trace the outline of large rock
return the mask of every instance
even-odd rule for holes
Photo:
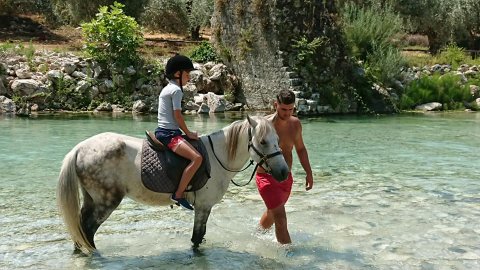
[[[442,106],[442,104],[438,102],[432,102],[428,103],[416,106],[415,109],[415,110],[430,111],[441,110]]]
[[[149,108],[145,102],[141,100],[138,100],[134,102],[132,110],[137,113],[141,112],[141,113],[150,111],[149,110]]]
[[[223,95],[217,95],[213,93],[210,92],[205,95],[207,99],[207,103],[210,110],[208,111],[211,113],[225,112],[225,108],[226,102]]]
[[[11,88],[14,92],[18,93],[23,96],[28,96],[34,94],[38,89],[39,91],[40,84],[38,81],[31,79],[16,79],[12,84]]]
[[[0,113],[2,112],[6,113],[5,112],[9,113],[10,112],[14,112],[16,111],[16,107],[14,102],[10,99],[4,96],[0,96]]]

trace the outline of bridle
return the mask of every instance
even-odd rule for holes
[[[258,167],[259,166],[264,169],[267,173],[271,173],[271,169],[267,162],[269,159],[282,154],[281,150],[275,152],[270,154],[266,155],[259,151],[254,145],[252,141],[253,137],[251,132],[252,128],[250,127],[248,130],[248,135],[249,139],[248,144],[248,150],[250,153],[250,148],[253,149],[256,154],[260,157],[260,161],[256,163],[256,165],[253,171],[249,181],[245,184],[240,185],[236,183],[232,178],[231,182],[235,185],[240,187],[248,185],[251,181]],[[224,170],[231,172],[241,172],[245,170],[251,166],[255,162],[252,158],[248,165],[244,168],[240,170],[232,170],[225,167],[216,154],[214,148],[210,135],[207,135],[208,139],[214,155],[217,160]],[[262,165],[266,164],[267,168]]]

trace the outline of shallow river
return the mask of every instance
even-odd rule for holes
[[[192,251],[190,241],[194,214],[178,208],[144,206],[126,198],[120,206],[100,228],[96,235],[98,254],[91,257],[72,255],[73,245],[58,214],[55,201],[56,179],[64,156],[75,144],[97,133],[111,131],[142,137],[144,129],[155,129],[155,116],[133,117],[129,115],[43,115],[29,119],[0,115],[0,269],[480,269],[480,113],[434,113],[430,114],[372,117],[326,117],[302,120],[305,141],[314,173],[315,186],[310,192],[304,192],[304,172],[295,158],[293,173],[296,180],[291,197],[286,207],[293,245],[283,246],[276,244],[273,232],[261,233],[256,228],[264,206],[253,183],[245,187],[230,187],[222,202],[214,207],[207,226],[206,241],[197,252]],[[187,124],[205,135],[244,117],[233,114],[226,115],[187,117]],[[252,171],[248,170],[234,178],[239,182],[247,181]]]

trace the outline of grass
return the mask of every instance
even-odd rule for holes
[[[436,64],[450,64],[443,59],[440,55],[431,55],[430,53],[421,51],[402,51],[402,54],[405,58],[409,67],[417,67],[430,66]],[[461,63],[466,64],[471,66],[474,65],[480,66],[480,58],[471,59],[470,55],[466,54]],[[458,66],[454,65],[454,66],[455,69]]]

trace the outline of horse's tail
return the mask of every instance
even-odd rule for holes
[[[89,253],[93,252],[95,249],[89,242],[82,227],[81,220],[79,186],[79,179],[76,171],[77,151],[76,147],[65,156],[59,176],[59,179],[57,189],[57,201],[60,212],[62,215],[68,231],[77,249],[84,249]]]

